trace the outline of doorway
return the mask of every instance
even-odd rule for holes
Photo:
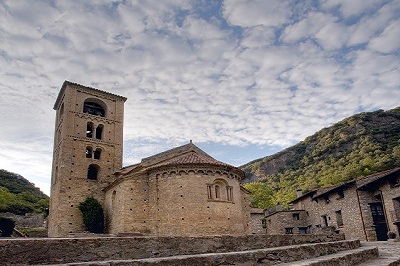
[[[388,232],[385,216],[383,208],[382,203],[372,203],[374,204],[370,204],[371,213],[373,221],[373,226],[375,229],[376,234],[378,242],[379,241],[386,241],[388,238],[387,234]]]

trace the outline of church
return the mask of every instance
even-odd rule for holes
[[[122,167],[124,105],[126,98],[111,93],[65,81],[55,102],[56,118],[55,128],[48,233],[49,237],[61,237],[84,232],[82,215],[78,207],[89,195],[96,198],[104,209],[106,233],[114,235],[129,234],[138,234],[146,236],[202,236],[225,235],[244,235],[249,233],[250,212],[248,192],[239,184],[244,175],[242,170],[213,158],[191,142],[187,144],[143,159],[138,164]]]

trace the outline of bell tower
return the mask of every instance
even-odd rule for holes
[[[72,233],[82,232],[84,228],[81,212],[78,208],[79,203],[84,201],[89,196],[93,196],[104,206],[104,188],[113,181],[113,173],[122,167],[123,121],[125,97],[116,95],[96,89],[65,81],[60,91],[54,106],[56,113],[51,186],[50,207],[48,225],[48,237],[62,237]]]

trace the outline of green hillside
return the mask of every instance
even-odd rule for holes
[[[308,137],[303,141],[276,154],[253,161],[240,168],[246,172],[245,183],[261,181],[266,183],[262,185],[264,190],[272,193],[271,199],[263,205],[257,206],[266,208],[279,202],[284,205],[295,198],[295,190],[300,189],[306,191],[346,181],[365,175],[400,166],[400,107],[386,111],[380,110],[373,112],[361,113],[345,119]],[[244,185],[260,188],[262,184]]]
[[[0,212],[10,212],[22,215],[26,213],[33,212],[42,212],[46,213],[48,208],[49,198],[35,186],[23,177],[17,174],[9,172],[5,170],[0,169]]]

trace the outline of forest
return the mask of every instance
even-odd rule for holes
[[[304,192],[332,185],[400,166],[400,107],[386,111],[380,110],[372,112],[360,113],[345,119],[329,127],[322,129],[299,143],[280,152],[251,162],[240,167],[246,173],[243,186],[252,192],[252,207],[269,208],[279,203],[288,208],[288,203],[296,198],[296,190],[300,189]]]
[[[10,212],[15,214],[22,215],[33,212],[38,213],[43,213],[47,216],[49,204],[49,197],[42,192],[36,187],[31,183],[23,177],[17,174],[0,169],[0,212]]]

